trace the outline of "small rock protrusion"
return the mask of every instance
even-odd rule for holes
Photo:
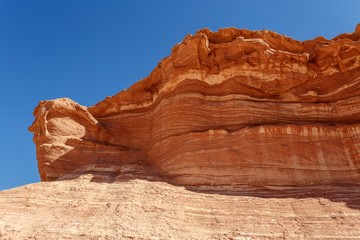
[[[308,90],[310,91],[306,91],[308,92],[304,95],[309,96],[314,96],[312,97],[318,96],[318,92],[314,90]]]

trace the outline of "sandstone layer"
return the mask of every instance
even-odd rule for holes
[[[110,172],[119,176],[126,173],[127,166],[142,166],[169,182],[182,185],[204,185],[299,186],[323,184],[358,184],[360,179],[360,24],[353,33],[340,35],[331,40],[320,37],[303,42],[269,31],[253,31],[230,28],[212,32],[206,28],[186,37],[182,42],[174,47],[170,56],[162,60],[150,75],[129,88],[90,107],[84,107],[66,98],[40,102],[34,113],[36,119],[30,129],[34,134],[41,180],[50,181],[74,173],[94,171]]]
[[[254,239],[312,239],[360,239],[360,192],[358,186],[325,186],[299,187],[285,190],[269,189],[244,189],[217,187],[195,187],[188,189],[161,181],[135,179],[115,182],[100,181],[103,177],[87,174],[76,179],[38,183],[0,192],[0,239],[35,239],[39,240],[66,239],[100,240],[119,239],[223,239],[243,240]]]

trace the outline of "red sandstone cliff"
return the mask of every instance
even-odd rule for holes
[[[88,108],[81,106],[67,98],[41,102],[34,113],[36,119],[30,129],[34,134],[41,180],[54,180],[74,172],[90,171],[99,167],[121,174],[123,167],[129,165],[145,166],[176,183],[184,185],[306,185],[332,183],[360,183],[360,167],[360,28],[360,24],[354,33],[340,35],[331,40],[320,37],[312,40],[301,42],[270,31],[253,31],[230,28],[214,32],[204,29],[185,37],[184,41],[173,48],[171,56],[165,58],[149,76],[131,87]]]
[[[88,108],[80,105],[66,98],[40,102],[34,112],[35,120],[30,129],[34,134],[39,170],[43,182],[0,192],[0,239],[252,239],[360,239],[360,24],[353,33],[340,35],[330,41],[322,37],[302,42],[268,31],[251,31],[232,28],[212,32],[206,29],[185,37],[184,41],[173,48],[172,54],[163,60],[151,74],[131,87]]]

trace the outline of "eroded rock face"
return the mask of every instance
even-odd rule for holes
[[[55,180],[68,174],[90,171],[107,171],[121,175],[128,166],[144,166],[162,177],[183,185],[281,185],[285,186],[360,182],[360,24],[353,33],[340,35],[331,40],[321,37],[302,42],[268,31],[253,31],[230,28],[212,32],[206,28],[193,35],[189,35],[179,44],[174,47],[170,56],[161,61],[151,74],[131,87],[88,108],[81,106],[67,98],[41,102],[34,112],[35,120],[30,129],[34,134],[40,175],[43,181]]]
[[[228,240],[245,239],[267,240],[320,239],[360,239],[360,192],[358,186],[322,186],[298,187],[286,190],[252,189],[223,189],[219,186],[209,189],[196,186],[189,189],[169,184],[163,181],[146,181],[142,180],[118,181],[111,183],[93,181],[94,175],[85,174],[76,179],[65,181],[42,182],[0,192],[0,239],[30,239],[47,240],[70,239],[92,240],[143,239],[169,239],[173,240],[214,239]]]

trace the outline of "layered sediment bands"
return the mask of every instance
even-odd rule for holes
[[[34,139],[37,144],[37,157],[41,180],[55,180],[62,176],[75,172],[89,170],[89,166],[100,167],[110,167],[115,170],[118,169],[119,165],[134,164],[139,160],[144,159],[141,152],[132,150],[117,144],[114,136],[107,130],[83,107],[69,99],[59,99],[51,101],[42,101],[33,113],[36,115],[36,121],[29,129],[34,132]]]
[[[360,140],[359,136],[360,130],[359,126],[351,127],[328,127],[305,125],[300,126],[281,125],[273,126],[247,127],[234,133],[221,129],[170,137],[156,143],[151,149],[150,158],[163,173],[176,179],[177,182],[190,185],[194,183],[216,185],[243,184],[263,186],[268,185],[295,185],[327,183],[358,182],[359,178],[359,160]],[[171,152],[166,150],[173,146],[179,146]]]
[[[131,165],[145,166],[157,174],[179,184],[190,185],[299,185],[342,183],[360,183],[360,24],[353,33],[340,35],[332,40],[319,37],[312,40],[301,42],[270,31],[251,31],[232,28],[219,30],[216,34],[207,29],[201,30],[194,35],[187,35],[183,42],[174,47],[170,56],[162,60],[150,75],[129,88],[88,108],[79,105],[68,99],[60,99],[41,102],[34,113],[36,119],[30,129],[34,134],[40,171],[42,180],[54,180],[65,175],[91,168],[115,169],[121,175],[122,166]]]
[[[101,240],[116,239],[177,239],[191,240],[196,239],[254,239],[259,240],[268,239],[272,240],[313,239],[360,239],[360,194],[358,186],[322,186],[300,187],[279,190],[259,189],[232,189],[220,187],[191,187],[191,191],[162,181],[149,181],[139,180],[117,181],[110,184],[93,180],[96,176],[85,174],[78,178],[67,181],[42,182],[0,192],[0,239],[35,239],[46,240],[69,239],[97,239]]]

